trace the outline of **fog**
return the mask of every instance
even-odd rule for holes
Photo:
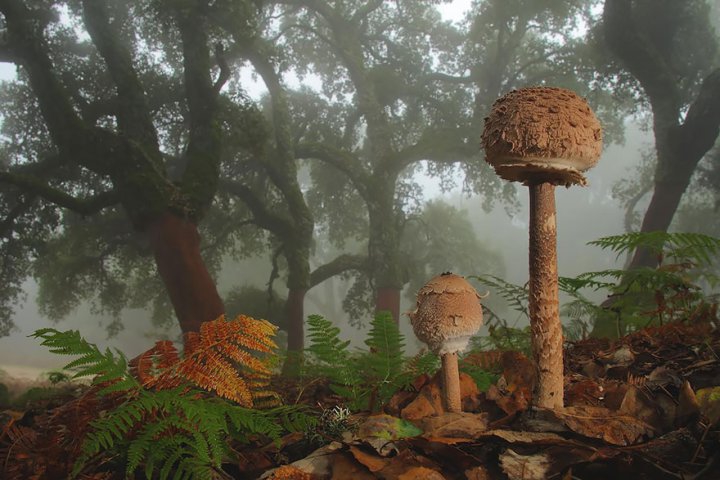
[[[606,148],[599,163],[587,175],[589,185],[585,187],[557,188],[556,193],[558,232],[558,269],[561,276],[575,276],[580,273],[622,266],[624,259],[585,244],[600,237],[623,233],[624,208],[612,197],[612,187],[620,179],[633,174],[640,157],[640,151],[651,145],[652,137],[629,120],[627,125],[625,142],[621,145],[611,145]],[[33,300],[37,293],[36,284],[30,280],[26,283],[27,300],[17,309],[15,321],[18,328],[11,336],[0,338],[0,368],[16,370],[19,366],[42,370],[59,368],[66,363],[64,358],[50,353],[29,335],[39,328],[78,329],[87,340],[103,348],[117,348],[131,358],[152,346],[158,334],[176,338],[180,329],[156,330],[148,322],[149,314],[138,309],[123,312],[122,319],[125,328],[116,336],[108,340],[105,326],[112,320],[90,312],[90,306],[84,306],[57,324],[41,317]],[[518,187],[519,210],[510,217],[501,203],[488,213],[482,211],[481,198],[464,195],[459,187],[449,192],[442,192],[437,182],[430,178],[423,177],[424,192],[428,200],[440,198],[468,212],[478,238],[485,244],[501,253],[506,269],[506,281],[523,285],[527,280],[528,218],[528,193],[526,188]],[[231,262],[232,268],[223,268],[218,279],[219,288],[223,293],[235,286],[250,284],[263,288],[270,274],[271,266],[267,258],[244,262]],[[318,313],[332,320],[341,328],[343,338],[352,340],[354,346],[361,346],[365,338],[365,330],[349,326],[345,318],[335,318],[341,307],[342,298],[337,298],[331,309],[319,308],[312,299],[327,293],[325,286],[319,285],[309,292],[305,307],[306,315]],[[419,348],[407,317],[401,318],[401,330],[406,337],[408,353]],[[401,311],[409,311],[413,306],[403,291]],[[456,272],[465,275],[476,275],[484,272]],[[344,291],[343,285],[336,285],[336,291]],[[276,280],[276,286],[282,292],[281,282]],[[515,315],[509,314],[508,318],[511,324]]]
[[[627,259],[586,244],[601,237],[625,233],[625,206],[613,194],[613,188],[622,180],[635,176],[644,153],[655,146],[652,130],[647,128],[647,104],[638,99],[641,95],[634,91],[629,95],[638,105],[637,115],[628,113],[624,120],[623,142],[606,144],[599,163],[587,173],[588,187],[556,188],[559,274],[570,278],[581,273],[622,267]],[[77,329],[88,340],[103,348],[116,348],[130,358],[146,350],[159,338],[180,339],[180,328],[176,326],[166,329],[153,327],[148,311],[125,309],[120,316],[124,329],[109,339],[106,328],[113,318],[94,311],[90,305],[85,304],[57,323],[41,316],[36,303],[38,284],[30,278],[24,282],[24,296],[15,308],[14,321],[16,327],[8,337],[0,337],[0,369],[34,377],[38,372],[59,368],[69,360],[50,353],[29,335],[40,328]],[[466,194],[459,185],[449,191],[443,191],[437,178],[421,173],[414,178],[421,185],[424,202],[440,199],[467,212],[477,237],[485,247],[500,254],[505,270],[504,279],[512,283],[525,284],[528,279],[528,188],[517,186],[517,208],[510,211],[499,200],[488,213],[482,209],[483,196]],[[336,277],[308,291],[305,303],[305,315],[320,314],[333,321],[341,330],[341,335],[357,346],[363,346],[368,319],[360,329],[351,325],[342,309],[343,296],[350,284]],[[246,284],[265,289],[272,270],[271,252],[267,251],[254,258],[243,260],[225,259],[217,276],[217,285],[221,296]],[[268,92],[258,74],[246,63],[239,78],[250,99],[258,105],[265,101]],[[291,68],[285,72],[284,81],[292,88],[305,87],[317,92],[324,89],[320,75],[313,72],[303,75]],[[444,20],[462,22],[471,0],[457,0],[439,6]],[[403,315],[399,322],[406,339],[408,354],[421,347],[413,335],[407,316]],[[0,79],[13,80],[17,71],[11,64],[3,63],[0,69]],[[400,312],[414,308],[406,292],[402,292]],[[287,293],[282,275],[273,284],[280,295]],[[573,34],[578,38],[587,32],[588,26],[579,21]],[[505,312],[510,325],[524,326],[512,312]],[[642,215],[648,204],[649,194],[635,207]],[[475,271],[454,271],[465,276],[487,273]],[[312,51],[307,62],[310,70],[317,52]],[[710,2],[716,14],[720,2]],[[600,4],[596,4],[594,15],[599,15]],[[481,131],[477,131],[477,144],[479,149]],[[594,299],[600,302],[604,299],[596,295]],[[714,18],[716,29],[719,15]]]

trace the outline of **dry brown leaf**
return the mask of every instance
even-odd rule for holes
[[[643,436],[652,437],[655,433],[652,427],[644,422],[628,415],[621,415],[602,407],[582,406],[577,406],[549,411],[573,431],[586,437],[601,439],[613,445],[627,446],[638,442]]]
[[[424,467],[414,467],[409,470],[401,474],[398,478],[398,480],[445,480],[444,476],[435,470]]]
[[[418,420],[430,416],[436,416],[444,413],[441,390],[442,392],[440,375],[435,375],[430,382],[424,385],[415,399],[402,410],[401,417],[408,420]],[[470,376],[461,372],[460,375],[460,388],[463,410],[468,411],[472,409],[476,406],[479,393],[478,387]]]
[[[466,480],[492,480],[490,474],[485,467],[481,466],[477,466],[467,470],[464,473]]]
[[[384,468],[389,462],[389,460],[366,452],[355,446],[350,446],[350,451],[354,458],[372,472],[376,472]]]
[[[363,465],[359,465],[352,456],[346,453],[344,454],[336,455],[332,464],[332,475],[330,480],[374,480],[376,477],[366,469]]]
[[[546,454],[526,455],[522,455],[517,453],[511,449],[508,449],[500,455],[500,463],[504,473],[508,476],[510,480],[546,480],[551,466],[551,460]]]
[[[476,414],[465,412],[448,413],[435,417],[428,417],[423,419],[420,424],[426,436],[435,437],[446,437],[466,439],[470,440],[476,438],[478,435],[487,430],[487,414]]]

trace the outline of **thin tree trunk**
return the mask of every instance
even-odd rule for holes
[[[392,315],[396,323],[399,323],[400,315],[400,289],[391,287],[382,287],[377,289],[376,296],[376,312],[383,311],[389,311]]]
[[[217,290],[215,282],[208,271],[200,253],[200,237],[196,225],[168,211],[149,226],[147,233],[153,249],[157,267],[168,293],[183,333],[198,331],[203,322],[213,320],[224,314],[224,306]]]

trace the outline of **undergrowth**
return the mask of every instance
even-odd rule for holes
[[[389,312],[379,312],[371,322],[370,330],[365,344],[369,349],[350,351],[349,346],[350,342],[341,340],[339,336],[340,330],[329,321],[318,315],[313,315],[308,318],[308,327],[310,344],[306,351],[309,357],[304,368],[303,377],[323,376],[330,380],[330,388],[345,400],[349,409],[353,411],[367,410],[376,411],[382,408],[397,390],[408,388],[414,378],[424,373],[432,375],[439,367],[439,358],[430,352],[422,352],[412,357],[406,357],[404,353],[404,337]]]
[[[565,338],[575,340],[591,335],[615,337],[649,326],[678,321],[709,321],[718,326],[718,293],[707,293],[718,285],[717,256],[720,252],[720,239],[701,234],[687,233],[650,232],[634,233],[604,237],[588,243],[621,256],[641,247],[650,250],[658,260],[658,268],[612,269],[584,273],[574,277],[559,277],[559,289],[569,300],[560,307]],[[515,328],[501,316],[486,308],[484,312],[489,334],[471,339],[471,348],[485,350],[494,348],[530,352],[530,327]],[[518,315],[513,324],[529,322],[527,285],[516,285],[494,276],[480,275],[472,277],[487,286]],[[588,298],[589,292],[601,292],[608,299],[599,305]]]
[[[110,399],[113,408],[93,418],[72,469],[71,477],[80,476],[88,464],[104,463],[97,457],[110,458],[119,456],[125,459],[125,474],[130,478],[141,468],[147,478],[230,478],[221,465],[233,456],[230,442],[245,442],[257,437],[277,440],[287,431],[312,431],[317,421],[300,407],[270,406],[276,397],[266,389],[269,372],[266,364],[272,357],[274,327],[265,321],[241,316],[229,322],[223,318],[203,324],[201,332],[187,337],[185,351],[181,355],[170,342],[158,342],[152,349],[129,362],[121,351],[101,350],[81,337],[77,331],[39,330],[32,334],[54,353],[78,357],[64,367],[72,373],[72,378],[92,377],[91,393],[75,401],[97,405],[96,397]],[[22,433],[19,426],[17,432],[8,432],[12,439]],[[73,439],[58,438],[57,442],[72,442]],[[83,405],[74,405],[81,412]]]

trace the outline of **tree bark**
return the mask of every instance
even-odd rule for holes
[[[207,269],[200,253],[200,237],[196,225],[168,211],[149,226],[147,234],[153,249],[157,268],[169,295],[183,333],[198,331],[202,322],[214,320],[224,314],[224,307],[213,279]]]
[[[562,326],[559,315],[559,303],[557,257],[556,214],[554,192],[555,186],[546,182],[530,186],[529,292],[529,308],[532,338],[533,355],[537,371],[538,385],[533,401],[536,406],[553,409],[563,407],[564,381],[563,358],[563,341]]]
[[[642,23],[647,18],[636,10],[637,5],[631,0],[606,0],[603,12],[603,25],[606,42],[612,52],[638,81],[649,101],[653,115],[653,127],[657,157],[653,197],[644,217],[641,228],[641,232],[667,231],[684,193],[699,162],[716,141],[720,130],[720,69],[713,70],[703,81],[700,89],[694,99],[684,99],[688,94],[682,90],[682,83],[688,78],[679,78],[665,55],[643,31]],[[656,255],[644,249],[638,249],[634,254],[628,268],[655,267],[659,264]],[[681,124],[682,112],[685,107],[689,107]]]
[[[282,368],[282,374],[286,376],[299,376],[303,360],[304,342],[304,302],[307,290],[302,288],[292,289],[289,290],[285,306],[285,316],[286,314],[288,340],[287,349],[287,356]]]
[[[376,292],[376,312],[385,311],[389,311],[392,315],[396,323],[399,323],[400,315],[400,289],[391,287],[379,287]]]
[[[287,347],[288,351],[301,352],[304,348],[304,301],[307,290],[299,288],[289,290],[285,307],[285,311],[287,323],[288,343]]]

